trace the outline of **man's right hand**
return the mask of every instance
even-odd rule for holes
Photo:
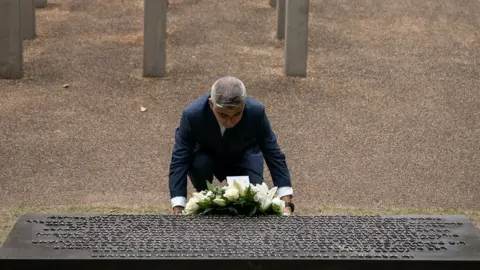
[[[181,213],[184,209],[184,207],[182,206],[175,206],[173,209],[173,214],[176,215]]]

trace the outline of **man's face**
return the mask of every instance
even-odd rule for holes
[[[233,128],[241,119],[243,114],[243,110],[244,108],[243,103],[241,106],[233,108],[223,108],[215,106],[212,99],[210,98],[209,100],[210,106],[217,120],[220,124],[226,128]]]

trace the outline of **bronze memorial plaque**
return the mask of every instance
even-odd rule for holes
[[[125,269],[135,267],[153,269],[184,269],[192,267],[203,269],[217,269],[221,267],[232,269],[325,269],[411,269],[480,269],[480,232],[465,216],[449,215],[428,216],[422,215],[326,216],[269,216],[247,217],[217,216],[191,216],[123,214],[77,214],[61,215],[25,214],[17,221],[0,251],[0,269],[39,269],[43,267],[86,265],[90,267],[100,266],[104,269]]]

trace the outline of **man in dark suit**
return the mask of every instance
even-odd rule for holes
[[[224,77],[217,80],[211,88],[211,92],[195,100],[184,109],[181,117],[179,126],[175,132],[175,139],[170,167],[169,182],[170,195],[174,214],[181,213],[185,207],[187,191],[187,174],[193,186],[198,192],[207,188],[206,181],[212,182],[214,174],[219,181],[224,181],[227,176],[248,176],[251,184],[263,183],[263,164],[264,159],[270,171],[274,185],[278,187],[277,193],[286,203],[286,211],[293,212],[292,198],[293,194],[289,172],[284,155],[277,142],[276,136],[272,130],[263,105],[251,97],[247,96],[245,87],[240,79],[233,77]]]

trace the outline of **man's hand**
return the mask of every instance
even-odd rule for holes
[[[282,196],[280,199],[286,202],[292,202],[292,200],[293,196],[291,195],[285,195],[287,196]],[[284,210],[286,212],[289,214],[292,214],[292,210],[291,207],[285,207]]]
[[[176,215],[181,213],[184,209],[184,207],[182,206],[175,206],[173,209],[173,214]]]

